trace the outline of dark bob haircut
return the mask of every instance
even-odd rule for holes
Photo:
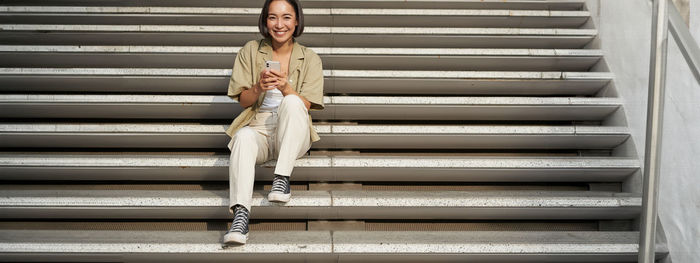
[[[304,27],[304,18],[301,5],[298,0],[285,0],[293,7],[296,14],[297,25],[293,34],[293,37],[299,37],[303,33]],[[264,4],[261,12],[259,17],[258,26],[260,33],[266,38],[271,38],[271,37],[268,31],[267,25],[267,21],[269,10],[270,3],[275,0],[266,0]]]

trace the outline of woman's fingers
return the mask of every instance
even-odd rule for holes
[[[275,70],[271,70],[270,72],[269,70],[269,75],[274,77],[279,78],[286,79],[287,77],[287,72],[280,72]]]
[[[285,83],[286,77],[286,72],[279,72],[275,70],[263,70],[260,76],[260,81],[259,81],[261,89],[266,90],[270,90],[281,87]]]
[[[269,81],[263,81],[261,87],[265,90],[271,90],[277,88],[278,85],[280,84],[278,80],[276,79],[269,79]]]

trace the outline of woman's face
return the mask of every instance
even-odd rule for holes
[[[270,3],[267,20],[267,24],[268,32],[271,36],[273,41],[281,44],[285,43],[291,39],[294,33],[295,28],[298,23],[297,22],[296,15],[293,6],[286,1],[282,0],[277,0]]]

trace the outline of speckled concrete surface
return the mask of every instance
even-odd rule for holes
[[[623,104],[622,99],[618,98],[608,97],[570,97],[569,100],[571,105],[621,105]]]
[[[426,96],[414,97],[403,97],[397,96],[393,97],[387,96],[332,96],[330,103],[335,104],[397,104],[416,105],[420,104],[433,105],[566,105],[570,104],[569,98],[563,97],[430,97]],[[589,101],[593,102],[601,98],[595,98]],[[588,104],[583,101],[579,104]]]
[[[294,196],[285,206],[294,207],[427,207],[617,207],[641,205],[641,199],[633,194],[596,191],[432,191],[335,191],[295,191]],[[65,207],[226,207],[228,203],[228,191],[212,190],[85,190],[78,184],[69,189],[39,190],[16,189],[11,185],[6,185],[0,192],[0,203],[6,207],[26,206],[31,207],[50,207],[54,206]],[[253,198],[253,206],[268,206],[272,205],[266,200],[267,191],[254,191]]]
[[[46,52],[84,53],[189,53],[187,54],[196,53],[229,54],[237,53],[240,49],[240,46],[233,47],[217,46],[109,46],[75,45],[0,45],[0,52],[35,52],[39,53]]]
[[[417,56],[424,55],[459,56],[550,56],[573,57],[601,57],[603,54],[601,50],[593,49],[515,49],[465,48],[358,48],[332,47],[309,47],[320,55],[413,55]],[[240,46],[231,47],[225,46],[120,46],[60,45],[0,45],[0,52],[34,52],[38,53],[47,52],[87,53],[182,53],[195,54],[199,53],[224,54],[234,54],[240,50]]]
[[[331,191],[334,206],[341,206],[354,207],[358,206],[369,207],[531,207],[535,208],[550,207],[612,207],[641,206],[641,197],[612,196],[612,193],[598,192],[559,192],[537,191]]]
[[[84,103],[88,102],[99,103],[148,103],[157,104],[161,103],[194,104],[212,104],[217,103],[236,104],[236,101],[226,96],[196,95],[107,95],[98,95],[94,94],[86,95],[55,95],[33,94],[2,94],[0,97],[0,102],[27,103],[35,102],[48,103]]]
[[[172,207],[229,207],[228,191],[208,190],[193,191],[177,190],[160,191],[140,190],[5,190],[0,190],[0,206],[9,207],[61,207],[65,208],[74,207],[96,207],[125,208],[129,207],[136,208],[141,207],[145,208]],[[290,207],[331,207],[331,201],[330,194],[326,191],[294,191],[294,198],[282,206]],[[253,191],[252,206],[280,206],[280,204],[268,202],[266,198],[268,191]]]
[[[374,133],[389,134],[482,134],[574,134],[574,126],[530,126],[498,125],[486,125],[482,126],[478,125],[332,125],[331,134],[370,134]]]
[[[332,233],[323,231],[281,232],[267,232],[261,231],[250,233],[248,245],[222,248],[219,242],[222,233],[215,231],[198,232],[150,231],[77,231],[1,230],[3,240],[0,240],[0,252],[41,252],[126,253],[166,253],[170,252],[189,253],[390,253],[394,254],[407,253],[426,253],[431,254],[454,253],[483,253],[487,254],[508,253],[636,253],[638,232],[524,232],[514,231],[506,232],[486,231],[464,232],[444,231],[434,232],[398,231],[394,232],[380,231],[336,231]],[[160,242],[154,237],[162,237],[173,242],[168,243]]]
[[[142,76],[226,76],[231,76],[231,69],[196,69],[174,68],[0,68],[0,74],[3,75],[105,75],[110,76],[114,75],[119,76],[131,75]]]
[[[102,156],[96,155],[70,155],[38,156],[32,155],[20,154],[18,155],[0,155],[0,166],[26,166],[39,167],[44,166],[57,167],[84,167],[88,166],[95,167],[186,167],[190,168],[199,167],[209,168],[214,167],[229,167],[229,156],[218,155],[214,156],[165,156],[161,155],[123,156],[116,157],[107,155]],[[306,168],[315,167],[332,167],[332,158],[321,156],[306,156],[295,161],[295,167],[302,167]],[[260,165],[263,167],[274,167],[277,161],[273,160]]]
[[[614,74],[609,72],[563,72],[562,74],[562,78],[565,79],[575,79],[579,80],[596,79],[614,79]]]
[[[542,253],[636,253],[638,245],[636,241],[636,233],[628,232],[584,232],[580,233],[570,232],[495,232],[491,231],[465,232],[452,232],[448,231],[432,232],[375,232],[335,231],[333,234],[334,252],[339,253],[494,253]]]
[[[385,70],[323,70],[325,77],[346,78],[415,78],[438,79],[532,79],[555,80],[613,80],[613,75],[607,73],[585,72],[536,72],[514,71],[407,71]],[[0,75],[34,75],[61,76],[68,75],[91,76],[160,76],[165,77],[169,76],[198,77],[229,77],[232,69],[200,69],[168,68],[0,68]]]
[[[324,72],[329,72],[331,76],[338,77],[385,78],[405,77],[416,78],[487,78],[516,79],[539,79],[550,78],[559,79],[561,75],[561,72],[551,72],[547,73],[541,72],[519,72],[497,71],[402,71],[380,70],[369,71],[365,70],[324,70]]]
[[[76,133],[199,133],[211,133],[220,134],[224,133],[228,125],[207,125],[199,124],[177,123],[149,124],[127,123],[112,124],[108,123],[99,123],[95,124],[91,123],[64,124],[60,123],[42,123],[22,124],[4,123],[0,125],[0,131],[5,132],[38,132],[63,133],[67,132]]]
[[[608,167],[623,168],[621,167],[634,168],[639,168],[639,161],[635,159],[622,159],[596,158],[592,159],[586,158],[581,159],[577,158],[492,158],[485,157],[481,158],[470,158],[450,157],[436,158],[424,157],[420,158],[402,157],[381,157],[377,158],[363,157],[333,157],[333,166],[338,167],[429,167],[454,168],[462,167],[495,168],[572,168],[595,167],[601,168]]]
[[[630,134],[630,130],[626,127],[614,126],[594,126],[580,125],[576,125],[576,134],[588,134],[592,135],[599,134]]]
[[[49,253],[53,252],[58,253],[284,253],[332,253],[331,233],[327,231],[255,231],[250,233],[246,246],[233,246],[222,248],[221,243],[223,231],[88,231],[36,230],[0,230],[0,253],[40,252]]]
[[[305,33],[320,34],[400,34],[427,35],[525,35],[548,36],[587,36],[591,37],[597,35],[597,30],[593,29],[557,29],[535,28],[439,28],[417,27],[305,27]],[[39,24],[0,24],[0,30],[9,31],[95,31],[118,32],[184,32],[203,33],[207,32],[216,33],[254,33],[258,32],[257,26],[211,26],[203,25],[199,26],[181,25],[61,25]]]
[[[558,134],[568,135],[581,134],[629,134],[627,127],[591,126],[580,125],[576,126],[546,125],[371,125],[315,124],[315,128],[318,133],[327,134],[464,134],[492,134],[515,135],[520,134],[524,135],[541,134],[545,135]],[[133,123],[67,123],[34,123],[30,124],[18,123],[2,123],[0,127],[0,132],[10,132],[81,133],[177,133],[184,134],[188,133],[201,134],[222,134],[229,125],[192,124],[188,123],[139,124]]]
[[[413,105],[417,104],[430,105],[436,104],[467,105],[530,105],[534,106],[547,105],[573,105],[580,106],[591,105],[595,106],[602,105],[620,105],[620,100],[616,98],[580,98],[552,97],[430,97],[426,96],[416,97],[358,96],[333,96],[324,98],[324,103],[335,104],[400,104]],[[173,102],[178,103],[236,103],[236,101],[226,96],[202,96],[195,95],[185,96],[163,95],[13,95],[0,95],[1,101],[12,102],[36,101],[77,102],[81,100],[92,102],[128,102],[161,103]]]
[[[525,10],[491,9],[442,9],[438,10],[426,9],[365,9],[337,8],[305,8],[304,13],[308,15],[388,15],[437,16],[503,16],[526,17],[589,17],[591,12],[583,11]],[[182,7],[90,7],[72,6],[68,7],[58,6],[5,6],[0,8],[0,12],[17,13],[30,13],[34,12],[47,13],[88,13],[97,14],[101,13],[110,14],[114,13],[121,14],[198,14],[202,15],[215,14],[240,15],[259,15],[261,8],[232,8]]]
[[[637,159],[592,157],[532,158],[464,157],[456,156],[434,157],[422,157],[378,156],[374,157],[346,156],[306,156],[296,161],[295,167],[406,167],[425,168],[429,167],[452,168],[533,168],[555,169],[562,168],[639,168],[640,163]],[[110,155],[72,155],[16,154],[0,154],[0,166],[63,167],[192,167],[229,167],[229,155],[201,156],[133,155],[114,156]],[[274,160],[261,165],[265,167],[272,167],[276,164]]]

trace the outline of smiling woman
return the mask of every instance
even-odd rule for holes
[[[323,110],[323,75],[321,59],[317,54],[298,43],[294,38],[301,35],[304,29],[302,8],[297,0],[267,0],[262,9],[258,26],[263,39],[250,41],[239,51],[235,60],[228,90],[228,96],[239,101],[240,105],[246,109],[233,122],[226,132],[232,138],[227,147],[231,150],[229,171],[230,193],[230,211],[235,215],[231,227],[224,237],[224,244],[245,244],[248,236],[248,226],[255,175],[255,165],[271,160],[277,159],[271,191],[268,196],[268,201],[277,202],[288,202],[291,196],[289,181],[295,161],[302,156],[310,149],[311,143],[320,139],[313,127],[308,110]],[[263,67],[271,61],[279,62],[280,70]]]
[[[297,1],[280,1],[268,0],[261,13],[258,25],[260,32],[265,38],[270,38],[277,28],[284,29],[284,32],[289,31],[288,34],[281,34],[285,37],[280,37],[272,36],[280,43],[285,43],[293,37],[298,37],[303,33],[304,25],[303,12],[299,7]]]

